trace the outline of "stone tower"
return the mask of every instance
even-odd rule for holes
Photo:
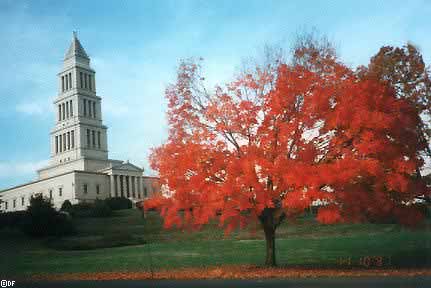
[[[51,131],[51,166],[56,166],[80,159],[91,160],[108,160],[107,135],[107,127],[103,125],[102,121],[101,104],[101,98],[96,93],[95,71],[90,67],[90,59],[79,41],[74,31],[71,44],[64,58],[62,71],[58,74],[59,86],[58,96],[54,102],[56,114],[56,122],[55,126]]]

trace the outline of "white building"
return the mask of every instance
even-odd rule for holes
[[[128,162],[108,159],[107,134],[107,127],[103,125],[101,109],[101,97],[96,95],[95,71],[90,67],[90,60],[74,32],[72,42],[65,56],[62,71],[58,74],[59,88],[58,96],[54,101],[56,116],[56,123],[50,134],[51,150],[51,158],[48,166],[37,171],[39,176],[36,181],[0,191],[1,211],[14,211],[26,209],[32,195],[41,194],[51,200],[56,208],[60,207],[65,200],[70,200],[72,204],[111,197],[126,197],[136,202],[150,196],[159,189],[158,178],[143,176],[143,169]]]

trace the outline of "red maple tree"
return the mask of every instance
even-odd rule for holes
[[[169,197],[156,197],[145,203],[145,209],[158,208],[164,218],[166,227],[200,227],[216,217],[227,233],[256,221],[261,223],[266,239],[266,265],[275,265],[275,231],[286,217],[296,217],[313,204],[320,206],[316,219],[323,223],[332,223],[346,221],[359,221],[394,216],[408,224],[417,223],[422,216],[407,204],[424,190],[421,180],[413,175],[418,167],[424,164],[418,151],[425,149],[418,140],[416,126],[421,119],[409,103],[396,97],[393,88],[379,81],[359,77],[335,58],[327,57],[323,66],[304,65],[300,62],[289,65],[280,60],[240,76],[233,82],[210,92],[205,87],[200,64],[193,60],[181,62],[176,83],[167,88],[169,136],[165,144],[153,150],[151,157],[152,168],[159,172],[161,181],[173,195]]]

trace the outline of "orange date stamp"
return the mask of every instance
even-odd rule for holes
[[[337,264],[341,266],[352,266],[373,267],[387,267],[392,265],[392,260],[390,256],[364,256],[362,257],[353,259],[352,257],[341,257],[337,259]]]

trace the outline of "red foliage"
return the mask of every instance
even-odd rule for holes
[[[223,88],[219,87],[211,94],[204,89],[199,65],[193,62],[185,62],[179,67],[177,83],[169,86],[166,93],[169,104],[168,116],[170,128],[167,142],[153,151],[151,158],[152,167],[159,172],[161,180],[172,193],[171,197],[154,199],[145,203],[145,210],[157,207],[162,211],[166,227],[189,225],[197,228],[217,216],[227,232],[261,218],[264,210],[270,209],[276,226],[286,216],[295,216],[316,201],[328,206],[320,209],[317,219],[323,223],[346,221],[360,221],[394,214],[404,221],[407,212],[417,223],[420,215],[406,208],[402,213],[394,208],[401,207],[422,193],[423,186],[414,173],[423,163],[419,152],[425,148],[418,140],[417,126],[420,119],[414,106],[407,101],[397,98],[390,86],[376,80],[360,78],[343,65],[328,59],[324,74],[299,65],[291,66],[281,63],[265,70],[257,68],[254,73],[245,75]]]

